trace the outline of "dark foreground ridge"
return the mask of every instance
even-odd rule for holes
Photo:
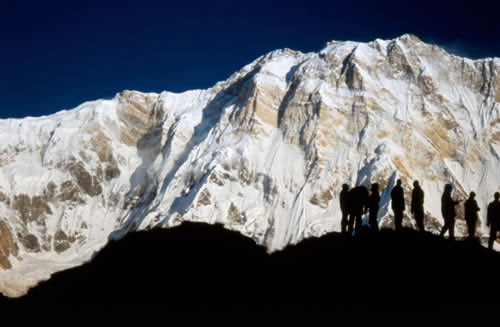
[[[374,234],[366,232],[354,237],[331,233],[319,238],[309,239],[270,256],[250,239],[222,227],[203,224],[186,223],[173,229],[131,233],[120,241],[112,241],[88,264],[54,274],[50,280],[31,290],[27,296],[14,300],[2,298],[0,302],[29,304],[54,302],[71,303],[75,302],[104,303],[139,302],[164,302],[176,308],[216,308],[220,309],[253,307],[263,309],[293,306],[335,308],[346,306],[362,308],[379,307],[390,309],[396,308],[425,309],[443,305],[488,302],[500,300],[500,254],[490,251],[474,242],[446,240],[430,234],[404,230],[399,233],[386,230]]]

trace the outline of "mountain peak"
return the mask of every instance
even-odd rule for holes
[[[410,41],[414,43],[423,42],[415,35],[410,33],[406,33],[397,38],[399,40],[406,41]]]
[[[218,223],[249,237],[272,253],[303,240],[340,229],[339,193],[343,182],[352,186],[378,183],[382,192],[378,219],[380,226],[393,227],[393,213],[390,207],[390,192],[397,179],[402,179],[406,201],[409,206],[412,181],[419,180],[425,193],[425,228],[437,234],[443,225],[439,200],[445,184],[454,183],[456,196],[464,200],[470,191],[475,191],[481,208],[481,225],[477,235],[488,235],[485,223],[486,206],[498,188],[500,156],[500,79],[498,75],[498,60],[465,60],[423,43],[414,35],[406,34],[393,40],[377,40],[368,43],[331,41],[318,53],[303,53],[287,49],[274,51],[257,59],[210,89],[161,94],[124,91],[111,100],[94,101],[42,119],[0,120],[0,237],[0,291],[16,297],[57,270],[85,262],[111,239],[121,238],[131,231],[176,226],[186,221]],[[466,236],[466,225],[460,208],[456,226],[458,236]],[[414,220],[407,212],[402,224],[414,228]]]

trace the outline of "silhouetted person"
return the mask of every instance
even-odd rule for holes
[[[425,231],[424,226],[424,191],[421,189],[418,181],[414,181],[413,185],[414,187],[413,192],[412,190],[411,210],[417,225],[418,231]]]
[[[394,212],[395,231],[400,231],[402,227],[403,215],[404,210],[405,212],[404,191],[401,185],[402,185],[402,182],[399,178],[397,181],[397,185],[392,189],[391,194],[391,206]]]
[[[348,219],[349,211],[349,199],[348,201],[349,193],[349,187],[346,183],[342,185],[342,190],[340,193],[340,208],[342,212],[341,229],[342,234],[347,232]]]
[[[442,214],[444,221],[444,225],[439,235],[442,236],[449,230],[449,237],[452,241],[454,239],[454,235],[455,219],[456,214],[455,210],[455,206],[461,202],[460,200],[453,200],[451,195],[452,189],[452,184],[446,184],[441,200],[441,206]]]
[[[488,248],[491,249],[493,248],[493,244],[496,239],[498,230],[500,230],[500,193],[496,192],[494,195],[494,201],[488,205],[487,216],[487,224],[490,228],[490,235],[488,243]]]
[[[351,234],[353,229],[355,223],[355,230],[358,232],[361,226],[363,213],[366,213],[368,208],[368,189],[364,186],[357,186],[349,191],[349,212],[348,229],[348,233]]]
[[[375,183],[371,185],[371,193],[368,200],[369,214],[369,221],[370,227],[372,231],[378,231],[378,224],[377,219],[379,208],[380,197],[378,189],[379,185]]]
[[[478,213],[480,209],[475,198],[475,192],[470,192],[469,198],[465,201],[464,205],[465,213],[465,217],[464,217],[467,224],[468,230],[468,239],[473,239],[475,235],[476,223],[477,225],[478,217]]]

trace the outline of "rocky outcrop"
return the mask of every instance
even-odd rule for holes
[[[5,269],[10,269],[12,266],[9,260],[9,257],[12,256],[16,257],[18,254],[18,247],[6,223],[2,220],[0,220],[0,268]]]

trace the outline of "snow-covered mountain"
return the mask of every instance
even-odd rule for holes
[[[472,60],[455,56],[434,45],[425,44],[413,35],[404,35],[394,40],[378,40],[368,43],[330,41],[320,52],[306,54],[288,49],[278,50],[261,57],[210,89],[189,91],[179,94],[164,92],[160,94],[123,91],[111,99],[84,103],[75,109],[37,118],[0,120],[0,292],[10,296],[19,296],[52,273],[86,262],[111,239],[119,238],[130,231],[174,226],[186,221],[220,223],[253,239],[271,252],[304,239],[340,229],[339,191],[343,183],[354,185],[378,182],[383,190],[379,221],[382,226],[392,226],[392,212],[389,208],[389,194],[397,178],[402,178],[409,202],[412,181],[418,178],[425,193],[426,229],[436,232],[441,228],[440,197],[446,183],[455,184],[455,196],[465,199],[468,192],[475,191],[481,208],[481,232],[485,233],[486,205],[499,188],[500,166],[500,58]],[[465,225],[459,213],[456,235],[466,234]],[[415,222],[407,215],[403,225],[411,225]]]

